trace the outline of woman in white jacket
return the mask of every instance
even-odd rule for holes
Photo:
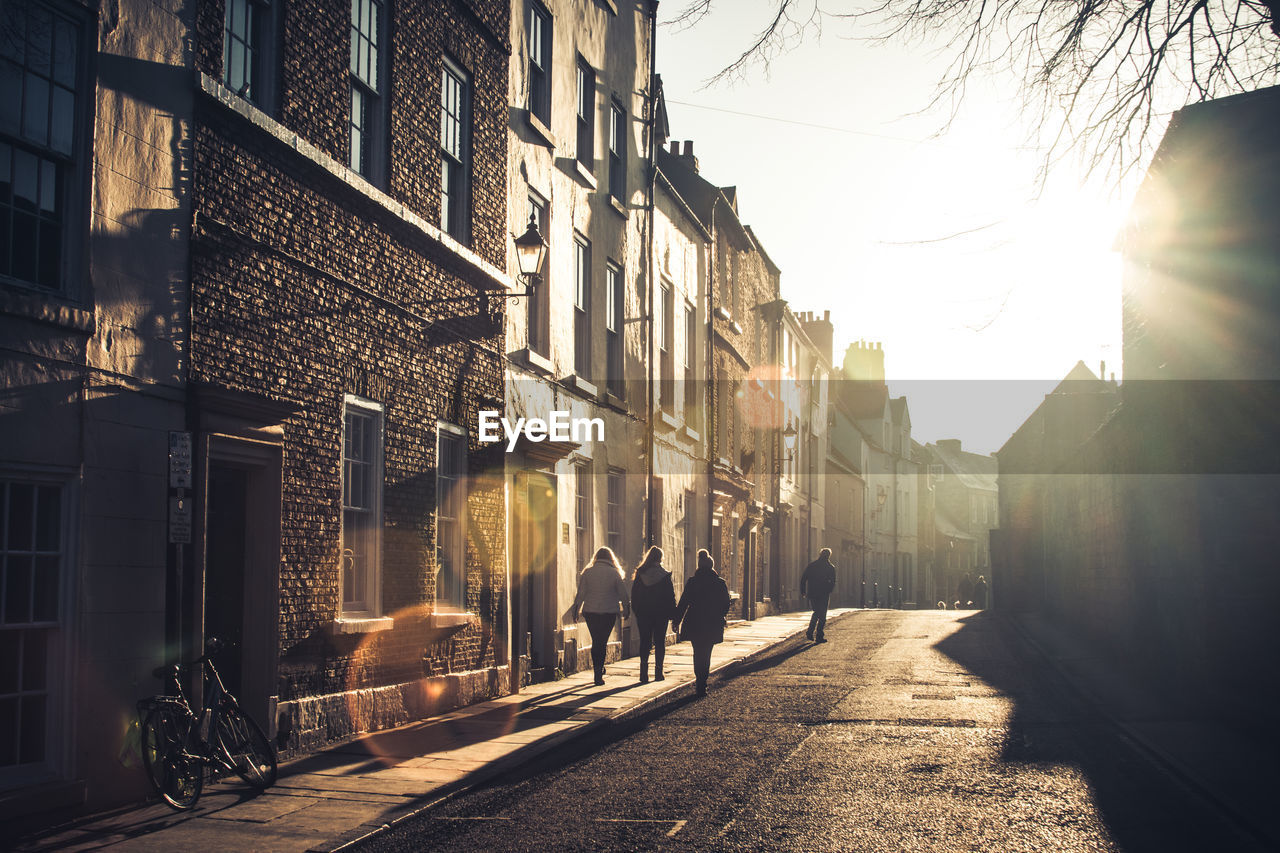
[[[592,641],[592,657],[596,685],[604,685],[604,667],[608,641],[616,623],[620,611],[625,620],[630,614],[630,603],[624,581],[624,575],[616,556],[609,547],[601,547],[596,553],[593,562],[583,570],[579,576],[577,592],[572,610],[576,618],[585,618]]]

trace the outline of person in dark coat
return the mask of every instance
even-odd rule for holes
[[[806,633],[807,639],[820,643],[825,643],[826,639],[824,635],[830,596],[835,587],[836,579],[836,571],[831,559],[831,549],[823,548],[820,552],[818,558],[806,567],[800,579],[800,593],[808,597],[813,611],[808,629]]]
[[[974,585],[973,592],[973,598],[974,606],[978,609],[985,609],[987,605],[988,585],[984,575],[979,575],[978,579]]]
[[[713,645],[722,641],[726,615],[732,603],[726,584],[714,569],[714,560],[704,548],[697,552],[697,571],[686,583],[675,612],[674,621],[680,625],[679,638],[692,644],[696,690],[698,696],[705,696]]]
[[[663,667],[667,626],[676,608],[676,600],[671,572],[662,566],[663,553],[661,549],[655,546],[650,548],[641,564],[635,570],[631,591],[631,605],[634,613],[639,634],[640,650],[640,683],[649,682],[648,663],[650,648],[654,650],[654,678],[658,681],[664,680]]]

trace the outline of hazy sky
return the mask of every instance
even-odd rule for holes
[[[766,0],[733,0],[691,29],[660,28],[657,50],[674,140],[692,139],[704,176],[718,184],[739,186],[739,211],[782,270],[782,294],[797,311],[833,311],[838,365],[847,344],[860,339],[883,342],[893,393],[907,393],[917,440],[961,437],[967,450],[994,452],[1079,359],[1096,372],[1105,359],[1108,373],[1120,371],[1120,259],[1111,249],[1133,191],[1081,185],[1071,166],[1057,169],[1037,200],[1035,178],[1041,155],[1029,148],[1019,112],[1017,80],[1002,80],[974,86],[949,131],[935,138],[946,115],[924,111],[943,66],[926,46],[873,44],[852,38],[852,27],[835,24],[737,82],[704,89],[705,80],[736,57],[770,18]],[[680,0],[662,3],[660,21],[680,11]]]

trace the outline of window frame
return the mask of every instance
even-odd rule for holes
[[[674,302],[675,286],[671,280],[663,276],[659,282],[659,301],[655,318],[656,324],[655,334],[659,357],[659,405],[665,412],[674,413],[675,400],[674,389]]]
[[[626,125],[626,111],[615,97],[610,103],[610,114],[608,134],[608,148],[609,170],[608,180],[610,196],[620,203],[626,204],[626,160],[627,154]]]
[[[624,554],[625,539],[626,473],[624,469],[610,466],[607,473],[607,527],[606,538],[608,545],[617,555]]]
[[[529,98],[527,108],[530,114],[536,118],[545,126],[550,127],[552,100],[551,69],[553,57],[554,35],[553,19],[549,10],[537,0],[530,0],[526,22],[526,36],[529,54],[527,67]],[[541,56],[543,61],[539,62],[535,57],[535,39],[538,43],[536,54]],[[535,28],[535,22],[540,23],[541,28]]]
[[[278,38],[282,5],[281,0],[226,0],[224,6],[222,83],[236,95],[252,103],[270,115],[275,116],[278,98]],[[239,41],[253,57],[246,65],[249,70],[244,84],[239,90],[233,85],[230,66],[233,41]],[[231,15],[236,4],[256,13],[247,33],[241,34],[232,29]]]
[[[595,166],[594,146],[595,140],[595,102],[596,74],[595,69],[579,54],[576,65],[576,144],[575,159],[587,171],[594,174]]]
[[[48,72],[28,66],[24,41],[23,58],[0,57],[0,63],[17,65],[17,78],[24,93],[28,76],[38,76],[43,82],[48,99],[44,142],[24,133],[25,110],[20,94],[15,110],[13,127],[0,126],[0,145],[10,150],[2,166],[10,171],[9,184],[14,197],[0,199],[0,211],[8,215],[8,223],[0,227],[0,240],[7,241],[0,256],[0,283],[64,301],[80,303],[86,299],[85,289],[92,158],[91,146],[94,109],[93,65],[95,52],[93,20],[85,8],[56,0],[25,0],[23,9],[42,9],[54,22],[61,21],[70,27],[70,55],[76,65],[68,76],[60,77],[52,62]],[[31,206],[27,214],[34,219],[29,240],[15,233],[15,214],[19,213],[15,164],[22,153],[36,161]],[[37,246],[44,221],[57,230],[57,249],[42,260],[57,264],[52,284],[41,279],[42,258],[38,248],[25,256],[34,270],[34,277],[24,277],[17,268],[18,246]],[[64,149],[52,138],[55,97],[57,90],[71,93],[69,138]],[[40,188],[47,166],[53,167],[51,200],[62,210],[56,217],[40,216],[46,195]],[[57,49],[51,42],[51,53]]]
[[[467,570],[466,542],[467,538],[467,500],[469,488],[469,451],[467,434],[461,427],[447,422],[437,422],[436,453],[436,491],[434,552],[435,558],[435,600],[436,612],[466,612]],[[445,564],[441,556],[445,548],[453,549],[460,572],[447,579],[444,572]],[[442,523],[443,518],[450,518],[453,523],[450,533],[450,542],[443,542]],[[446,470],[443,462],[448,459],[457,465]],[[452,477],[441,473],[445,470],[452,472]],[[452,482],[452,486],[444,486],[442,482]],[[450,513],[447,517],[442,512]]]
[[[360,29],[356,18],[351,19],[351,54],[348,66],[348,76],[350,93],[348,119],[350,149],[347,165],[355,172],[376,186],[385,188],[389,167],[389,145],[390,57],[391,51],[390,36],[391,0],[354,0],[353,6],[375,8],[379,11],[373,34],[378,40],[374,43],[371,35]],[[357,43],[357,37],[369,42],[378,53],[371,63],[366,62],[367,69],[376,75],[376,81],[370,82],[355,68],[361,57]],[[362,143],[358,162],[355,140],[355,130],[359,126]],[[360,100],[360,125],[356,125],[357,95]]]
[[[385,482],[385,406],[379,402],[353,394],[344,394],[341,439],[341,510],[339,597],[339,619],[376,618],[382,616],[383,498]],[[348,464],[348,439],[353,415],[370,419],[373,425],[372,456],[368,459],[351,460],[370,467],[370,507],[351,506],[351,474]],[[369,564],[364,568],[365,576],[357,581],[364,589],[352,591],[361,597],[347,598],[347,560],[357,555],[349,546],[353,538],[348,519],[348,512],[359,512],[368,519],[368,529],[360,533],[369,539],[361,544],[368,546]]]
[[[572,465],[575,477],[574,492],[574,513],[575,539],[579,568],[589,565],[595,550],[590,543],[593,526],[592,500],[593,496],[591,462],[590,458],[579,458]]]
[[[579,232],[574,232],[574,290],[573,299],[574,321],[574,372],[585,379],[589,377],[591,366],[591,320],[592,285],[591,264],[591,242]]]
[[[606,385],[608,393],[620,399],[625,397],[624,359],[625,354],[623,333],[624,329],[625,285],[624,268],[613,259],[606,259],[605,289],[606,299],[605,313],[606,317]]]
[[[43,644],[42,684],[25,684],[25,673],[17,672],[13,691],[5,693],[5,697],[17,699],[20,714],[23,696],[42,694],[43,699],[40,725],[44,731],[39,756],[26,762],[20,761],[23,742],[32,738],[21,730],[20,716],[13,763],[0,765],[0,784],[17,786],[64,775],[66,761],[65,732],[70,719],[65,675],[71,663],[68,656],[71,604],[74,593],[70,572],[75,560],[72,520],[75,516],[77,491],[74,481],[55,472],[0,469],[0,565],[8,572],[11,558],[18,553],[31,557],[32,581],[36,578],[36,561],[41,557],[56,560],[56,584],[51,593],[53,611],[50,618],[35,619],[35,583],[31,585],[31,619],[9,622],[7,613],[0,610],[0,634],[18,634],[17,665],[21,667],[30,663],[25,646],[32,634],[39,633]],[[11,489],[14,485],[32,487],[34,496],[31,518],[34,534],[28,548],[13,548],[9,536]],[[40,530],[40,490],[56,491],[57,505],[53,510],[51,529]],[[56,547],[41,547],[41,532],[56,536]],[[8,585],[8,578],[0,572],[0,584]]]
[[[445,55],[442,59],[440,108],[441,204],[440,228],[463,244],[469,244],[471,233],[471,185],[472,157],[471,146],[472,124],[472,76],[462,65]],[[451,115],[447,98],[447,87],[451,77],[457,85],[456,152],[450,151],[446,139],[446,123]]]

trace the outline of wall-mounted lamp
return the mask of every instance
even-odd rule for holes
[[[537,228],[536,215],[531,213],[526,231],[518,237],[513,236],[517,259],[518,275],[525,285],[524,292],[496,292],[491,294],[490,313],[495,315],[502,300],[510,300],[514,303],[516,299],[535,296],[537,287],[541,280],[541,270],[548,245]]]
[[[793,423],[789,423],[782,435],[786,452],[784,455],[784,461],[790,461],[794,459],[798,436],[798,433]]]

